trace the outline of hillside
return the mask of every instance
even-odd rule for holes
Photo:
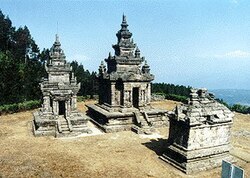
[[[236,104],[246,105],[250,106],[250,90],[232,89],[217,89],[215,90],[211,90],[211,92],[215,94],[216,97],[222,99],[227,103],[231,105]]]
[[[38,137],[34,137],[31,131],[32,111],[27,111],[14,114],[1,116],[0,123],[0,145],[1,149],[0,156],[0,177],[92,177],[106,177],[110,178],[115,177],[133,177],[137,178],[154,177],[165,177],[174,178],[193,177],[198,178],[202,177],[207,178],[211,177],[215,178],[219,178],[221,169],[219,168],[189,176],[186,175],[169,165],[161,161],[158,157],[164,150],[168,133],[168,128],[159,129],[159,133],[150,137],[141,136],[129,131],[116,133],[94,135],[86,137],[70,138]],[[236,156],[237,164],[245,169],[246,177],[250,177],[250,115],[236,114],[232,130],[232,142],[233,148],[231,153]],[[159,102],[153,102],[153,107],[163,108],[171,110],[175,107],[176,102],[170,101],[163,101]],[[81,111],[86,111],[85,103],[81,102],[78,106]],[[86,103],[93,103],[96,101],[89,101]]]

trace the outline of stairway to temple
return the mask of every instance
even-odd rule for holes
[[[73,137],[83,133],[87,133],[89,134],[93,132],[88,128],[84,122],[79,122],[78,124],[72,125],[69,117],[67,120],[64,116],[59,116],[58,120],[57,121],[57,126],[56,137]]]
[[[151,133],[155,131],[155,130],[152,126],[152,124],[149,119],[147,113],[143,111],[138,111],[134,112],[134,114],[136,122],[135,125],[136,123],[136,125],[132,127],[132,130],[139,134],[153,134]]]
[[[71,126],[70,121],[67,120],[63,117],[65,116],[59,116],[57,124],[57,128],[56,137],[66,136],[70,134],[72,131],[72,124]]]

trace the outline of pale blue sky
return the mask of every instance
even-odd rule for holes
[[[195,87],[205,87],[211,89],[226,89],[230,88],[245,89],[250,89],[250,1],[246,0],[181,0],[163,1],[159,0],[129,1],[122,0],[118,1],[107,1],[53,0],[32,0],[28,1],[6,0],[0,0],[0,8],[4,14],[8,15],[16,27],[27,25],[40,49],[45,48],[50,48],[54,41],[58,23],[58,32],[62,46],[69,61],[74,59],[83,64],[85,68],[91,71],[97,71],[101,60],[107,57],[109,52],[114,53],[111,45],[117,42],[115,34],[120,28],[122,13],[126,15],[129,26],[129,30],[133,33],[134,42],[135,41],[151,67],[151,71],[155,76],[155,82],[162,82],[194,86]]]

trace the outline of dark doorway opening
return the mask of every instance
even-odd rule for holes
[[[59,115],[65,115],[65,101],[59,101]]]
[[[139,106],[139,89],[140,88],[137,87],[133,88],[133,94],[132,92],[133,100],[133,107],[138,108]]]

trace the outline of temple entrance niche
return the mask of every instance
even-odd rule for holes
[[[65,101],[63,100],[64,101],[59,101],[59,115],[65,115],[65,109],[66,109],[65,105]]]
[[[139,106],[139,87],[134,87],[133,90],[132,94],[133,98],[133,107],[138,108]]]

